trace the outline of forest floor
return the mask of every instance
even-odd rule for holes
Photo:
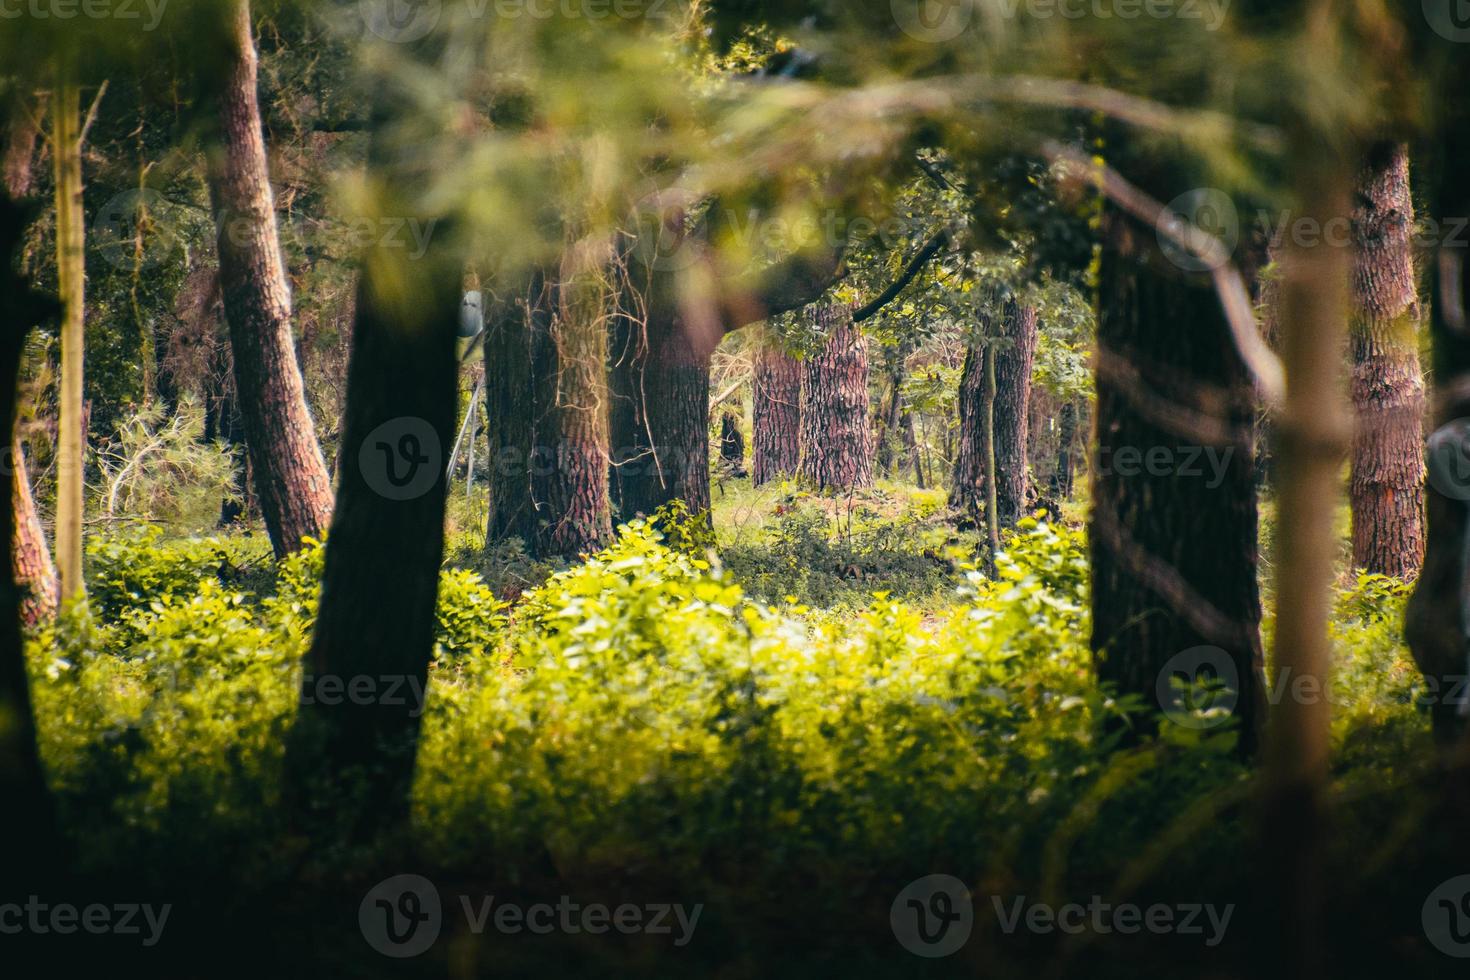
[[[550,568],[513,549],[481,554],[482,501],[455,499],[441,597],[438,653],[427,695],[411,838],[367,847],[310,848],[282,813],[281,766],[316,601],[320,548],[275,567],[257,534],[174,540],[155,531],[98,536],[88,553],[93,612],[32,638],[31,656],[43,750],[89,893],[151,896],[174,907],[164,942],[105,954],[167,976],[205,961],[210,975],[474,976],[554,969],[589,976],[1247,976],[1274,908],[1256,864],[1250,769],[1236,754],[1231,719],[1206,697],[1163,721],[1156,737],[1126,739],[1160,708],[1099,692],[1090,677],[1085,540],[1073,505],[1057,524],[1028,521],[1008,540],[993,581],[976,572],[979,538],[950,524],[942,493],[889,483],[841,500],[727,479],[715,487],[715,552],[687,528],[664,540],[642,527],[587,564]],[[1321,901],[1333,938],[1332,963],[1430,977],[1448,962],[1427,942],[1419,912],[1463,834],[1442,821],[1428,787],[1436,778],[1419,678],[1397,636],[1406,589],[1392,580],[1344,575],[1335,609],[1333,826],[1324,846],[1333,888]],[[487,924],[477,911],[492,896],[502,903],[701,908],[687,932],[602,935],[558,927],[549,937]],[[940,873],[967,884],[970,940],[944,960],[912,955],[897,932],[902,895]],[[444,933],[424,954],[402,962],[372,924],[371,897],[409,873],[432,884]],[[1219,933],[1047,927],[1044,910],[1096,906],[1232,911]],[[1040,907],[1039,920],[1019,927],[1013,910]],[[244,942],[240,922],[272,942]]]

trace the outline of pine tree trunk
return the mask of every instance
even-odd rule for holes
[[[742,478],[747,475],[745,463],[745,439],[740,427],[738,415],[733,411],[727,411],[722,414],[721,421],[720,456],[726,473],[735,478]]]
[[[674,500],[682,500],[692,515],[707,515],[710,509],[709,439],[710,359],[721,338],[709,336],[672,311],[673,303],[655,296],[648,301],[647,328],[622,317],[614,334],[613,367],[614,405],[612,411],[615,492],[622,519],[651,515]]]
[[[1367,167],[1359,177],[1353,221],[1356,252],[1352,280],[1354,307],[1351,342],[1353,360],[1352,393],[1357,422],[1352,453],[1351,501],[1354,565],[1369,572],[1411,580],[1418,575],[1424,557],[1425,388],[1418,350],[1419,307],[1411,237],[1414,217],[1406,146],[1386,142],[1372,149]]]
[[[356,303],[337,494],[327,546],[320,605],[303,677],[301,708],[287,758],[297,813],[308,819],[328,808],[350,836],[360,839],[405,826],[434,636],[447,496],[446,459],[458,422],[457,341],[464,263],[448,234],[436,234],[417,259],[386,243],[369,249],[363,259]],[[412,196],[425,180],[401,145],[413,138],[403,131],[419,117],[411,101],[386,92],[376,97],[367,156],[368,172],[378,190],[380,213],[413,217],[427,228],[437,223]],[[340,828],[328,826],[315,832],[334,835]]]
[[[851,305],[822,304],[816,310],[816,316],[826,340],[821,350],[808,358],[804,365],[802,396],[802,441],[799,474],[802,481],[821,491],[852,491],[873,485],[873,449],[869,416],[868,363],[868,340],[853,322]]]
[[[306,402],[303,380],[292,343],[290,291],[280,249],[257,95],[257,63],[247,0],[231,0],[229,59],[219,100],[221,146],[210,154],[209,187],[216,224],[222,299],[230,332],[236,387],[259,504],[276,556],[281,557],[300,548],[303,537],[319,536],[331,517],[331,483]]]
[[[532,472],[532,489],[537,508],[535,549],[538,556],[574,558],[599,551],[613,539],[608,486],[609,475],[607,373],[608,332],[596,287],[576,282],[563,282],[551,294],[550,330],[533,335],[533,365],[536,400],[536,457]]]
[[[1073,446],[1076,439],[1078,420],[1078,413],[1076,403],[1068,400],[1060,409],[1059,432],[1059,442],[1056,473],[1054,479],[1054,492],[1059,503],[1071,498],[1074,488]]]
[[[1091,642],[1099,679],[1158,707],[1170,694],[1163,672],[1181,654],[1201,655],[1183,668],[1190,674],[1208,663],[1238,695],[1234,708],[1244,752],[1254,752],[1264,718],[1261,606],[1257,580],[1258,524],[1254,464],[1255,395],[1208,277],[1179,270],[1156,251],[1157,233],[1110,211],[1100,274],[1100,317],[1097,355],[1097,461],[1093,477],[1090,535],[1093,626]]]
[[[753,437],[753,482],[757,487],[796,476],[800,460],[802,364],[776,345],[771,343],[763,345],[757,354],[754,376]]]
[[[1026,513],[1029,492],[1027,462],[1031,381],[1038,336],[1037,310],[1008,299],[998,320],[988,332],[999,341],[995,355],[996,384],[995,433],[996,491],[1000,529],[1012,528]],[[983,453],[979,444],[984,414],[980,400],[983,389],[984,358],[976,351],[967,354],[960,392],[960,443],[950,500],[951,507],[977,518],[983,511],[987,494]]]
[[[536,275],[520,296],[489,311],[484,352],[486,384],[485,398],[489,432],[490,512],[487,531],[487,548],[511,539],[519,539],[529,547],[534,547],[535,507],[531,491],[531,474],[536,415],[532,349],[533,317],[538,317],[543,334],[550,328],[545,323],[550,307],[539,298],[545,286],[544,276]]]
[[[13,548],[13,569],[21,594],[21,613],[24,624],[32,627],[53,617],[59,605],[59,583],[44,530],[35,504],[22,441],[17,433],[12,443],[11,456],[13,479],[12,497],[14,537]],[[40,107],[22,104],[12,116],[0,158],[0,169],[7,195],[18,202],[31,194],[33,182],[33,164],[38,128],[32,112]]]
[[[84,376],[85,250],[79,92],[70,64],[63,60],[53,104],[52,147],[55,177],[58,282],[63,311],[60,332],[60,380],[59,384],[55,550],[62,599],[68,601],[84,595],[83,563],[84,474],[86,429],[83,383]]]

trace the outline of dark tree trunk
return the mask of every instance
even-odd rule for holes
[[[1462,243],[1449,241],[1427,256],[1431,269],[1435,399],[1432,413],[1436,432],[1430,444],[1427,502],[1427,547],[1423,566],[1406,614],[1406,637],[1416,663],[1441,696],[1434,699],[1431,710],[1436,739],[1447,744],[1465,729],[1456,699],[1444,695],[1461,687],[1468,669],[1465,627],[1470,618],[1467,557],[1470,553],[1470,426],[1463,421],[1470,418],[1470,317],[1465,305],[1470,294],[1470,266]],[[1470,158],[1470,125],[1459,97],[1470,80],[1470,66],[1460,60],[1457,83],[1443,87],[1442,94],[1456,100],[1445,104],[1450,118],[1441,121],[1433,178],[1429,183],[1430,215],[1446,229],[1454,226],[1448,219],[1470,214],[1470,186],[1464,179],[1464,161]]]
[[[868,340],[853,322],[851,305],[823,304],[814,311],[826,340],[822,348],[805,362],[802,397],[802,448],[799,475],[804,482],[822,491],[848,491],[869,487],[873,482],[873,449],[869,415],[868,362]]]
[[[0,572],[0,715],[6,722],[0,729],[0,797],[5,800],[7,822],[16,841],[23,842],[9,870],[12,881],[34,872],[43,860],[56,861],[57,834],[52,803],[38,749],[21,626],[22,594],[8,561]],[[6,195],[0,195],[0,417],[5,427],[5,445],[13,439],[19,368],[26,334],[31,327],[55,314],[55,302],[31,292],[29,283],[12,271],[31,216]],[[0,483],[0,540],[14,541],[16,508],[11,498],[16,482],[6,479]]]
[[[358,839],[403,827],[406,820],[429,666],[433,652],[439,575],[443,557],[447,482],[445,467],[457,420],[457,337],[462,291],[463,256],[452,246],[451,229],[440,228],[421,257],[411,259],[400,249],[380,245],[364,256],[357,295],[337,493],[326,554],[320,606],[304,672],[301,707],[288,763],[299,814],[313,823],[318,813],[336,822],[317,833],[345,832]],[[401,160],[416,161],[401,145],[412,138],[395,125],[386,136],[384,121],[414,120],[415,108],[380,95],[366,161],[382,196],[380,213],[415,216],[428,228],[439,220],[423,213],[410,194],[429,178]]]
[[[1184,272],[1156,250],[1157,235],[1112,212],[1102,259],[1097,364],[1097,464],[1094,474],[1090,536],[1092,567],[1093,650],[1100,679],[1160,707],[1160,674],[1174,657],[1209,646],[1203,657],[1239,695],[1234,710],[1245,752],[1254,752],[1264,718],[1261,607],[1257,579],[1258,522],[1254,469],[1254,392],[1207,276]],[[1203,462],[1207,452],[1219,463],[1218,473]],[[1190,676],[1204,664],[1196,662],[1183,666]]]
[[[756,356],[753,387],[753,483],[759,486],[796,476],[800,460],[802,364],[775,343],[763,344]]]
[[[692,515],[706,515],[710,508],[709,386],[711,357],[721,338],[671,312],[673,302],[654,295],[648,304],[647,327],[623,315],[614,331],[613,368],[613,478],[622,517],[650,516],[670,502],[681,499]]]
[[[1424,492],[1425,460],[1423,429],[1426,406],[1425,388],[1418,350],[1419,306],[1411,237],[1414,219],[1407,150],[1402,144],[1384,143],[1371,149],[1368,164],[1359,177],[1353,221],[1356,251],[1353,275],[1354,318],[1351,335],[1353,361],[1352,394],[1357,422],[1354,438],[1350,489],[1354,565],[1369,572],[1411,580],[1418,575],[1424,556]]]
[[[34,626],[53,617],[59,606],[60,585],[42,524],[35,504],[22,442],[17,433],[11,444],[13,527],[13,569],[21,594],[22,619],[27,626]],[[22,104],[11,116],[0,157],[4,187],[11,200],[20,201],[32,194],[33,166],[40,107]]]
[[[1026,513],[1028,494],[1027,448],[1032,371],[1038,339],[1037,310],[1008,299],[993,330],[986,331],[997,340],[995,355],[996,391],[994,422],[997,511],[1000,529],[1012,528]],[[988,492],[985,480],[985,456],[980,446],[984,415],[982,402],[984,358],[975,350],[967,354],[960,392],[960,442],[950,500],[951,506],[974,517],[982,513]]]
[[[247,0],[234,0],[230,9],[231,29],[224,85],[219,95],[220,146],[210,154],[209,187],[216,224],[222,297],[230,332],[237,391],[260,508],[277,557],[299,549],[303,536],[319,536],[331,515],[331,483],[306,403],[303,381],[291,338],[291,298],[280,248],[257,97],[257,62]]]
[[[732,411],[725,411],[721,417],[721,427],[720,450],[721,460],[727,473],[736,478],[742,478],[747,475],[745,463],[745,439],[740,427],[738,415]]]
[[[1053,486],[1054,493],[1059,503],[1072,497],[1074,489],[1074,474],[1073,451],[1076,438],[1078,422],[1078,413],[1076,403],[1070,400],[1062,405],[1058,424],[1060,444],[1058,448],[1056,473],[1054,477]]]
[[[545,286],[543,277],[535,275],[523,295],[490,309],[484,348],[486,388],[485,399],[489,433],[490,511],[487,532],[487,548],[513,538],[534,547],[535,508],[531,490],[531,472],[535,430],[534,379],[532,352],[533,316],[538,318],[543,333],[547,328],[545,321],[549,308],[539,297]]]

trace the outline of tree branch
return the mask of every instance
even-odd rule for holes
[[[861,323],[873,317],[898,296],[912,281],[918,274],[950,241],[949,229],[944,229],[931,238],[921,251],[912,258],[898,279],[891,284],[872,301],[858,309],[854,314],[854,323]]]

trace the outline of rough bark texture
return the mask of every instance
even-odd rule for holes
[[[995,355],[996,387],[994,422],[997,508],[1000,528],[1011,528],[1026,514],[1028,498],[1027,452],[1032,371],[1038,340],[1037,310],[1008,299],[989,334],[998,339]],[[960,441],[950,499],[951,506],[975,517],[983,512],[987,491],[985,483],[985,454],[981,451],[983,370],[984,357],[974,348],[967,353],[960,391]]]
[[[1354,565],[1369,572],[1411,580],[1417,576],[1424,557],[1425,388],[1418,350],[1419,307],[1412,245],[1413,211],[1407,150],[1402,144],[1387,143],[1374,147],[1358,182],[1353,218],[1356,252],[1352,278],[1354,309],[1351,336],[1353,370],[1351,388],[1356,418],[1350,489]]]
[[[709,386],[711,357],[722,337],[676,312],[673,300],[651,291],[645,321],[624,314],[613,333],[613,480],[622,518],[651,515],[673,500],[681,500],[692,514],[707,514],[710,508]]]
[[[795,477],[800,462],[801,394],[802,364],[778,346],[771,343],[762,347],[756,357],[753,386],[753,482],[757,486]]]
[[[319,536],[331,516],[331,483],[306,402],[303,381],[292,343],[290,291],[281,255],[257,97],[257,63],[247,0],[235,0],[230,8],[231,34],[223,89],[219,92],[220,146],[210,155],[209,188],[216,223],[222,299],[230,333],[237,392],[259,505],[277,557],[298,550],[304,536]]]
[[[34,500],[22,441],[17,433],[11,445],[13,528],[13,569],[21,594],[22,619],[27,626],[33,626],[54,616],[59,604],[60,587],[47,540]],[[33,183],[33,162],[38,133],[39,106],[22,104],[13,112],[0,154],[0,163],[5,189],[10,199],[18,201],[30,196]]]
[[[544,334],[547,306],[538,300],[545,280],[537,275],[521,295],[490,309],[484,351],[489,450],[490,510],[487,531],[487,548],[511,539],[519,539],[529,546],[534,544],[535,508],[531,492],[531,459],[534,447],[535,418],[531,339],[533,334],[532,316],[539,316]]]
[[[536,397],[535,464],[532,469],[532,488],[537,510],[535,535],[536,553],[543,557],[574,557],[598,551],[613,539],[608,487],[609,469],[607,395],[607,328],[596,287],[564,282],[553,292],[549,332],[535,332],[532,359]]]
[[[869,487],[873,482],[873,454],[868,383],[868,340],[853,322],[851,305],[823,304],[814,312],[826,340],[822,348],[804,363],[802,398],[802,448],[799,475],[802,481],[822,491],[847,491]]]
[[[1264,716],[1257,555],[1258,526],[1253,447],[1254,394],[1207,276],[1187,274],[1158,253],[1156,233],[1110,212],[1100,275],[1096,436],[1099,454],[1094,476],[1090,536],[1092,567],[1093,650],[1100,679],[1158,706],[1160,673],[1175,656],[1205,646],[1223,651],[1238,701],[1234,709],[1245,751],[1254,750]],[[1201,459],[1203,449],[1227,460],[1217,484]]]

